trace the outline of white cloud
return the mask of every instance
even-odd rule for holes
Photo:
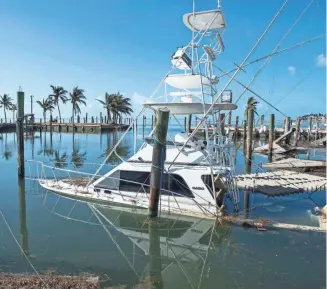
[[[296,67],[295,67],[291,65],[292,66],[290,66],[287,68],[289,72],[291,75],[295,75],[296,71]]]
[[[326,56],[323,54],[319,54],[316,58],[316,66],[319,67],[326,67]]]
[[[142,108],[143,105],[148,99],[149,98],[137,92],[134,92],[131,96],[131,101],[132,107],[135,113],[139,112]]]

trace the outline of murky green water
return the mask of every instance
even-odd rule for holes
[[[19,184],[17,179],[16,150],[16,139],[14,134],[0,134],[0,176],[1,181],[0,200],[0,209],[4,218],[0,217],[0,272],[33,272],[32,268],[23,254],[20,247],[25,251],[28,258],[38,272],[49,270],[64,274],[78,274],[82,272],[89,272],[100,276],[104,286],[127,285],[127,289],[142,283],[145,289],[151,283],[157,288],[325,288],[326,256],[326,240],[324,234],[280,230],[264,232],[221,224],[216,224],[212,221],[180,216],[164,216],[157,222],[149,222],[144,211],[130,211],[125,208],[111,207],[81,202],[64,198],[43,190],[35,181],[29,180]],[[74,168],[87,172],[95,172],[94,163],[101,163],[112,146],[119,138],[121,132],[104,134],[75,134],[74,141],[71,134],[39,133],[25,141],[25,158],[47,162],[68,168]],[[309,199],[307,194],[292,195],[288,197],[267,198],[259,194],[252,194],[250,199],[251,217],[259,217],[297,224],[318,225],[318,219],[310,211],[317,205],[324,205],[326,201],[325,192],[315,192]],[[133,154],[133,139],[131,131],[118,149],[121,155],[127,157]],[[239,150],[237,162],[237,173],[244,172],[244,160]],[[268,161],[263,157],[254,156],[257,163]],[[138,146],[142,143],[142,130],[138,131]],[[26,176],[34,173],[26,165]],[[252,171],[260,171],[258,167],[253,166]],[[110,162],[114,163],[119,160],[114,158]],[[241,213],[244,208],[241,202]],[[72,161],[73,165],[65,164]],[[319,158],[319,152],[314,157]]]

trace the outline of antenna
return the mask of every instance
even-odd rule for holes
[[[218,0],[218,9],[222,8],[221,7],[221,0]]]

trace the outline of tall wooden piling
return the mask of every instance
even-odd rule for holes
[[[253,108],[248,108],[247,115],[247,134],[246,153],[246,160],[249,165],[251,164],[252,154],[252,146],[253,130],[254,116],[254,112]]]
[[[273,149],[274,136],[275,124],[275,118],[274,114],[272,114],[270,115],[269,132],[269,140],[268,147],[269,153],[272,153]]]
[[[154,137],[155,141],[153,146],[152,165],[151,169],[150,186],[149,207],[149,217],[157,217],[158,213],[158,209],[160,193],[160,187],[162,179],[163,174],[166,149],[166,139],[168,127],[169,117],[169,109],[159,109],[157,113],[157,119],[155,128]]]
[[[235,125],[234,132],[233,137],[234,135],[234,140],[236,140],[238,136],[238,130],[239,116],[236,116]]]
[[[247,131],[247,121],[245,120],[243,120],[243,147],[244,155],[246,155],[246,147]]]
[[[296,129],[294,135],[294,146],[297,146],[298,144],[298,142],[300,138],[300,132],[301,118],[299,117],[296,122]]]
[[[265,116],[263,115],[261,115],[260,120],[260,124],[263,128],[264,124],[264,120]]]
[[[231,127],[232,111],[231,110],[228,114],[228,127]]]
[[[17,143],[17,158],[18,172],[18,176],[22,178],[25,176],[24,161],[24,109],[24,92],[18,90],[17,95],[17,119],[16,123]]]
[[[225,113],[220,113],[219,116],[220,134],[224,136],[225,134]]]
[[[290,117],[286,117],[285,120],[284,133],[288,132],[289,130],[290,132],[291,126],[291,119]],[[285,144],[288,144],[289,146],[290,142],[291,135],[289,135],[285,137]]]

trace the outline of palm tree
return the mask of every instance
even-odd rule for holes
[[[10,109],[13,113],[13,122],[15,122],[15,112],[17,109],[17,105],[16,104],[12,104],[10,108]]]
[[[120,117],[124,114],[130,115],[133,111],[133,110],[131,107],[131,102],[130,98],[126,98],[118,92],[115,96],[115,100],[112,106],[112,109],[114,122],[116,122],[118,117]]]
[[[67,96],[66,95],[67,91],[62,87],[60,86],[56,86],[50,85],[53,91],[53,94],[48,95],[53,98],[55,106],[57,106],[58,110],[59,118],[61,124],[61,114],[59,106],[59,102],[62,101],[64,105],[65,104],[67,100]]]
[[[70,98],[67,100],[70,100],[72,104],[72,122],[74,126],[74,118],[75,114],[80,113],[81,113],[81,111],[79,105],[80,104],[84,104],[86,107],[86,101],[85,103],[86,98],[84,94],[84,90],[79,88],[76,86],[73,90],[72,94],[71,92],[70,94]]]
[[[111,121],[111,109],[112,105],[114,102],[115,98],[115,94],[108,94],[106,91],[105,96],[105,101],[104,101],[97,99],[96,100],[103,104],[106,109],[107,115],[107,120],[110,121]]]
[[[250,97],[247,102],[247,103],[245,110],[244,115],[246,118],[248,114],[248,110],[251,108],[252,109],[254,113],[258,115],[257,110],[257,106],[259,102],[253,97]]]
[[[49,109],[51,113],[54,108],[53,103],[53,102],[50,98],[44,99],[43,97],[42,101],[36,101],[41,107],[43,111],[43,114],[44,122],[46,122],[46,113]]]
[[[5,121],[7,124],[6,110],[10,110],[10,109],[12,105],[12,100],[10,96],[9,98],[9,94],[3,94],[3,96],[0,96],[0,107],[3,107],[4,111]]]

